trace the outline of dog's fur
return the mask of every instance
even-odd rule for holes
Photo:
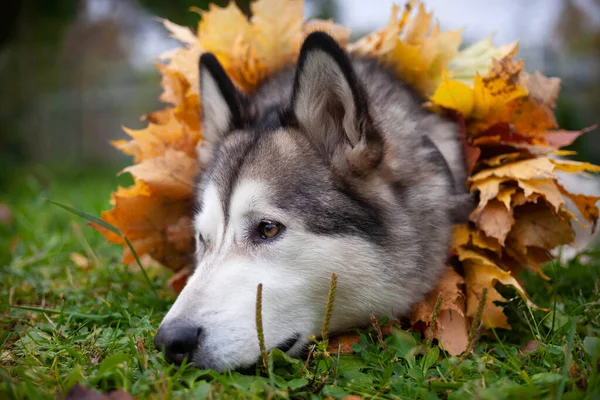
[[[394,316],[406,314],[435,284],[448,254],[452,223],[465,218],[472,206],[465,189],[466,175],[456,124],[421,108],[421,100],[394,75],[370,59],[351,59],[326,33],[312,33],[304,42],[297,64],[269,78],[251,97],[244,96],[236,89],[214,56],[206,53],[200,60],[201,99],[205,140],[198,154],[207,164],[197,189],[198,211],[195,216],[197,239],[197,268],[162,323],[156,343],[168,347],[165,330],[192,329],[198,340],[184,355],[197,366],[220,370],[250,366],[258,360],[259,351],[255,322],[255,301],[258,283],[264,286],[262,309],[266,349],[280,347],[294,355],[302,351],[311,334],[319,334],[323,321],[331,273],[339,274],[331,331],[365,325],[371,316]],[[264,239],[257,229],[262,220],[282,223],[281,234],[271,239]]]

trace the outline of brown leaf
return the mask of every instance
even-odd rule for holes
[[[443,272],[435,289],[431,291],[424,300],[416,304],[412,309],[410,318],[411,324],[415,325],[419,322],[429,325],[432,321],[435,306],[438,300],[438,296],[442,295],[442,300],[433,334],[434,338],[437,338],[443,349],[452,355],[456,355],[460,354],[466,350],[468,339],[467,325],[465,317],[464,300],[464,296],[462,286],[465,280],[450,267],[446,267]],[[460,225],[455,231],[455,237],[460,235],[461,230]],[[424,333],[428,333],[427,328]]]
[[[532,76],[526,73],[522,73],[522,79],[529,92],[529,96],[531,97],[539,104],[547,106],[553,109],[556,103],[560,91],[561,81],[559,78],[553,77],[549,78],[543,75],[537,70]]]
[[[477,209],[471,214],[470,218],[486,235],[497,239],[502,246],[515,221],[512,214],[512,211],[507,209],[503,203],[495,199],[487,203],[483,209]]]
[[[4,204],[0,204],[0,224],[7,224],[7,225],[11,224],[13,219],[12,214],[8,206]]]
[[[519,351],[521,355],[526,355],[526,354],[534,352],[538,350],[539,346],[538,342],[535,340],[529,340]]]
[[[519,244],[522,253],[526,254],[525,248],[532,246],[550,250],[560,245],[571,244],[574,239],[574,234],[569,221],[565,218],[557,215],[544,203],[528,204],[515,208],[514,213],[515,223],[509,235],[514,242]]]
[[[425,299],[414,306],[411,312],[410,318],[412,325],[419,321],[430,323],[432,319],[435,305],[440,294],[443,295],[440,310],[448,310],[452,309],[461,312],[460,308],[456,304],[457,300],[463,298],[463,291],[461,286],[464,282],[463,278],[459,275],[450,267],[446,267],[441,275],[435,288],[427,295]]]
[[[86,388],[82,386],[77,382],[69,391],[65,396],[65,400],[134,400],[134,397],[122,390],[116,390],[109,392],[105,394],[101,394],[90,389]]]
[[[341,354],[352,354],[353,352],[352,345],[360,343],[360,335],[355,331],[349,331],[330,337],[329,339],[327,351],[333,354],[337,354],[339,348]]]
[[[559,130],[553,131],[546,133],[545,138],[546,142],[551,146],[558,149],[558,148],[565,147],[570,145],[580,136],[591,131],[596,129],[598,125],[594,125],[587,128],[583,129],[579,131],[573,131]]]
[[[451,355],[456,356],[460,355],[466,351],[468,343],[468,338],[467,321],[464,310],[464,301],[461,301],[462,305],[457,305],[457,307],[463,307],[461,311],[450,309],[441,310],[438,316],[438,322],[434,332],[434,337],[437,338],[442,348]]]

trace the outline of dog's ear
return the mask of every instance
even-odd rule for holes
[[[290,120],[308,135],[309,139],[329,164],[337,168],[349,167],[354,172],[364,172],[380,163],[382,155],[383,140],[371,117],[366,91],[359,80],[348,56],[330,36],[322,32],[314,32],[307,37],[301,49],[292,92]]]
[[[207,153],[229,132],[236,129],[242,129],[247,123],[249,116],[249,104],[247,99],[235,86],[215,56],[211,53],[204,53],[199,59],[200,96],[202,115],[202,132],[205,139],[204,148],[200,151]]]

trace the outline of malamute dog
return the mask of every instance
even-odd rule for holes
[[[297,64],[268,79],[251,97],[238,92],[213,54],[204,54],[200,60],[201,100],[205,141],[199,151],[206,164],[197,189],[198,209],[195,216],[197,266],[193,275],[164,319],[155,338],[157,347],[164,348],[167,360],[178,363],[185,358],[199,367],[221,370],[245,367],[255,364],[260,354],[255,325],[255,301],[258,283],[264,286],[262,308],[266,350],[278,347],[295,356],[307,346],[309,335],[319,333],[323,322],[331,273],[339,274],[331,332],[367,324],[372,313],[377,317],[403,315],[434,286],[447,258],[452,224],[467,217],[473,205],[465,189],[466,173],[456,124],[422,108],[420,99],[395,76],[372,60],[351,58],[324,32],[311,33],[303,43]]]

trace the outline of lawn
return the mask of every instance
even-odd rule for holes
[[[547,282],[536,276],[526,274],[521,277],[534,302],[551,310],[547,312],[529,310],[517,295],[504,287],[502,291],[510,300],[507,306],[512,331],[498,330],[479,336],[472,354],[462,358],[450,357],[433,345],[423,342],[414,334],[397,329],[381,343],[373,329],[361,331],[361,343],[355,346],[353,355],[324,354],[318,344],[308,363],[303,359],[292,359],[278,351],[269,354],[269,369],[258,374],[223,373],[168,365],[153,345],[153,335],[175,296],[165,285],[171,273],[162,268],[148,265],[151,288],[138,267],[120,264],[120,248],[106,243],[100,234],[86,226],[86,221],[46,201],[51,199],[96,216],[108,206],[109,193],[116,185],[127,181],[127,177],[113,178],[114,170],[70,171],[56,172],[45,170],[28,173],[0,196],[0,202],[10,206],[13,222],[0,222],[0,344],[0,399],[45,399],[66,393],[76,382],[100,392],[123,389],[138,398],[339,398],[354,394],[368,398],[468,399],[537,398],[589,399],[600,398],[600,290],[600,253],[590,252],[588,265],[576,260],[567,265],[549,264],[544,271],[553,279]]]

